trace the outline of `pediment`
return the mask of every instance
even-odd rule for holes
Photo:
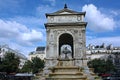
[[[60,10],[56,12],[52,13],[53,14],[73,14],[80,13],[69,9],[63,9],[61,10]]]
[[[72,14],[72,13],[65,11],[63,12],[57,14]]]
[[[86,12],[79,12],[71,10],[67,8],[64,8],[64,9],[56,11],[57,12],[50,13],[46,13],[46,17],[49,16],[57,16],[61,15],[59,16],[64,15],[68,15],[66,14],[71,15],[84,15],[84,17]]]
[[[53,16],[60,15],[68,14],[72,14],[75,15],[73,14],[77,15],[75,14],[81,15],[85,15],[85,12],[79,12],[75,11],[65,8],[64,9],[51,13],[47,13],[46,16],[51,16],[49,15]]]

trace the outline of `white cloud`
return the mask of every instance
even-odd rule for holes
[[[0,37],[8,38],[12,37],[10,38],[20,36],[18,35],[22,32],[27,32],[28,30],[26,26],[18,23],[14,21],[5,21],[1,19],[0,20]]]
[[[30,31],[31,32],[21,34],[21,39],[25,41],[32,41],[30,42],[41,41],[43,37],[43,36],[41,32],[37,32],[36,30],[34,30]]]
[[[8,21],[0,19],[0,39],[5,39],[15,43],[20,43],[22,46],[24,43],[24,46],[30,45],[34,45],[31,43],[38,42],[44,39],[43,36],[42,32],[40,31],[39,31],[32,29],[27,28],[25,25],[18,23],[15,21]]]
[[[87,36],[87,46],[88,44],[92,44],[96,45],[104,43],[107,44],[111,44],[115,46],[119,46],[120,44],[120,36],[110,37],[106,37],[94,38],[96,37],[92,38],[89,36]],[[89,37],[90,37],[90,38],[89,39]]]
[[[82,11],[86,11],[86,20],[88,23],[88,28],[96,32],[110,31],[115,30],[113,29],[117,26],[115,25],[116,23],[113,18],[109,17],[110,16],[102,13],[100,12],[102,11],[98,10],[98,9],[95,5],[91,4],[83,6]]]

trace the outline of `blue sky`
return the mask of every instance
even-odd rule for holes
[[[61,9],[63,9],[65,2],[68,6],[68,8],[73,10],[81,12],[82,11],[86,11],[85,21],[89,23],[88,24],[86,30],[86,46],[91,43],[91,44],[95,44],[98,45],[104,43],[107,45],[109,44],[113,44],[113,46],[120,46],[120,15],[120,1],[118,0],[0,0],[0,44],[8,44],[11,48],[19,50],[22,53],[27,56],[29,52],[34,51],[37,46],[46,46],[46,31],[44,25],[44,24],[46,21],[45,13],[51,13]]]

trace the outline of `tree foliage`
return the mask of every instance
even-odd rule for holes
[[[14,53],[10,52],[6,52],[6,55],[5,53],[4,58],[1,58],[0,65],[0,72],[2,72],[13,73],[18,71],[18,69],[20,61],[18,57],[17,56],[16,57]]]
[[[32,72],[32,63],[29,59],[28,61],[26,61],[23,67],[20,71],[21,72]]]
[[[93,68],[94,68],[94,72],[97,73],[108,73],[114,70],[115,69],[114,65],[112,61],[108,59],[108,60],[95,59],[88,62],[88,67]]]
[[[37,73],[39,70],[44,68],[44,60],[39,59],[41,58],[36,57],[31,60],[32,61],[29,60],[26,62],[21,71],[22,72],[28,72]]]

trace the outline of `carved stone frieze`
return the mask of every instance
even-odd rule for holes
[[[78,33],[78,30],[74,29],[71,29],[67,28],[69,29],[64,28],[60,30],[54,30],[53,32],[58,34],[63,33],[70,33],[74,34]]]
[[[81,21],[82,20],[82,16],[78,15],[77,18],[78,21]]]
[[[73,29],[72,32],[74,34],[78,34],[78,29]]]

